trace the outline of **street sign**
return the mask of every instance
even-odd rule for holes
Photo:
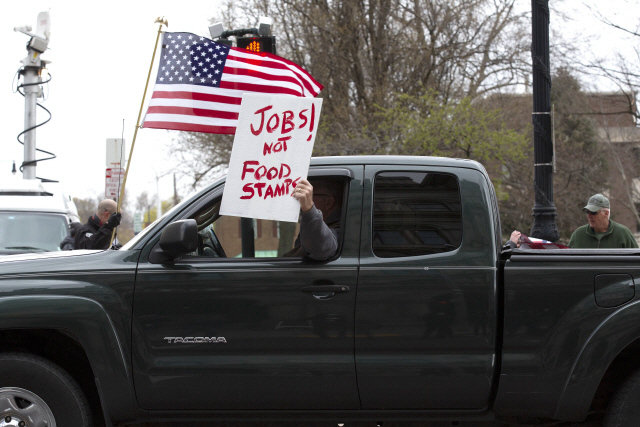
[[[113,199],[115,200],[119,195],[119,191],[121,187],[124,176],[125,168],[106,168],[105,179],[105,198]]]
[[[120,168],[125,166],[125,160],[124,156],[125,152],[125,140],[121,138],[108,138],[106,141],[106,168]]]
[[[142,229],[142,224],[143,216],[142,212],[135,212],[133,220],[134,220],[134,233],[138,233],[143,230]]]

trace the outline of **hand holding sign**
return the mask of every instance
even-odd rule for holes
[[[310,210],[314,203],[313,200],[313,188],[309,182],[305,179],[301,178],[294,189],[292,195],[295,199],[299,201],[302,212],[306,212]]]
[[[276,95],[247,94],[243,96],[220,214],[224,215],[297,222],[301,204],[297,200],[297,196],[291,197],[293,190],[301,179],[306,178],[316,133],[322,99],[315,99]]]

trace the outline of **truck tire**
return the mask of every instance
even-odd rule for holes
[[[70,375],[57,365],[41,357],[23,353],[2,353],[0,359],[0,424],[10,426],[19,426],[22,420],[25,426],[70,427],[92,427],[92,422],[89,405],[80,387]]]
[[[604,427],[618,427],[640,425],[640,369],[638,369],[625,380],[619,388],[615,391],[608,404],[605,416]]]

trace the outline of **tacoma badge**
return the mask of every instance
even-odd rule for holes
[[[224,337],[165,337],[164,339],[168,341],[168,343],[224,343],[228,343]]]

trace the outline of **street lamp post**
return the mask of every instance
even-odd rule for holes
[[[534,180],[535,202],[533,209],[533,223],[530,236],[556,242],[560,238],[556,222],[557,213],[553,200],[553,155],[551,104],[551,80],[549,54],[549,13],[548,0],[532,0],[532,45],[533,79],[533,106],[532,121],[534,132]]]

